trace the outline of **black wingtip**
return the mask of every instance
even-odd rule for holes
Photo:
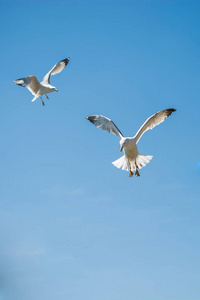
[[[167,110],[170,115],[177,110],[173,108],[169,108],[171,109],[167,109]]]
[[[86,118],[86,119],[90,121],[90,122],[94,124],[94,118],[95,120],[96,116],[88,116],[84,118]]]
[[[14,83],[20,86],[24,87],[26,86],[22,83],[20,83],[16,82],[23,79],[21,77],[20,79],[14,80]]]
[[[65,66],[69,63],[70,57],[69,57],[59,62],[64,62],[65,64]]]

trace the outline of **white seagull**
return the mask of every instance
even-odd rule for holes
[[[51,75],[54,75],[61,72],[66,66],[68,63],[70,58],[67,58],[63,60],[54,65],[54,66],[44,77],[42,82],[39,82],[36,76],[31,75],[20,79],[15,80],[14,82],[19,85],[25,87],[27,87],[29,90],[34,96],[35,97],[31,100],[32,102],[34,101],[39,97],[41,98],[43,106],[44,104],[45,106],[43,99],[42,100],[42,95],[46,95],[46,98],[49,99],[47,95],[46,94],[54,92],[54,91],[58,92],[58,91],[55,87],[50,84],[50,79]]]
[[[122,170],[129,171],[129,177],[133,177],[133,170],[136,176],[140,176],[138,169],[140,169],[150,162],[153,156],[141,154],[138,151],[137,144],[143,134],[148,130],[153,128],[161,123],[174,112],[177,110],[170,107],[170,109],[163,110],[156,113],[147,119],[146,121],[140,128],[134,137],[124,137],[123,135],[111,119],[101,115],[93,115],[86,117],[89,121],[93,123],[96,127],[101,129],[106,130],[110,133],[111,132],[116,135],[120,138],[120,152],[124,149],[124,155],[112,163],[112,164],[118,168],[122,168]]]

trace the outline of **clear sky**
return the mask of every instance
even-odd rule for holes
[[[200,1],[140,0],[136,1],[118,0],[22,1],[1,1],[0,35],[1,70],[0,74],[1,90],[0,203],[0,300],[149,300],[199,300],[200,256],[200,184],[200,141],[199,137],[200,87]],[[84,118],[90,114],[102,114],[113,120],[125,136],[133,136],[147,118],[158,111],[171,107],[178,109],[165,122],[144,134],[138,145],[140,153],[154,156],[152,161],[140,171],[141,176],[129,178],[127,172],[115,168],[111,163],[121,156],[118,137],[99,130]],[[32,94],[26,89],[15,85],[13,80],[30,75],[36,75],[39,80],[59,61],[70,56],[70,63],[61,73],[52,77],[51,82],[60,92],[50,94],[43,108],[40,98],[32,103]]]

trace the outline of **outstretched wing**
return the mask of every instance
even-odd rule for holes
[[[24,87],[28,88],[30,92],[34,95],[36,95],[41,86],[39,82],[36,77],[37,76],[29,76],[19,79],[15,80],[14,82],[19,85]]]
[[[140,128],[136,134],[134,138],[136,139],[136,143],[138,143],[138,142],[141,137],[147,130],[152,129],[156,126],[160,124],[161,123],[174,112],[177,110],[172,108],[171,108],[169,109],[165,109],[167,110],[160,111],[156,113],[147,119],[146,121]]]
[[[67,58],[54,65],[54,67],[44,76],[42,84],[43,83],[49,83],[50,85],[50,76],[53,75],[54,75],[61,72],[66,66],[68,63],[70,58]]]
[[[123,135],[117,127],[112,120],[104,116],[100,115],[92,115],[85,118],[87,119],[91,122],[98,128],[102,129],[103,130],[107,130],[110,134],[110,131],[114,134],[118,136],[120,139],[124,136]]]

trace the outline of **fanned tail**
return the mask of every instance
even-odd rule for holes
[[[125,155],[116,160],[117,161],[112,162],[113,165],[118,168],[122,168],[122,170],[130,171],[129,170],[129,164],[131,167],[131,171],[137,171],[135,170],[140,169],[145,166],[146,166],[146,164],[150,162],[150,160],[154,157],[149,155],[138,154],[136,158],[137,159],[131,160],[129,161],[128,159]]]
[[[113,162],[112,163],[115,167],[120,168],[122,168],[122,170],[127,170],[128,172],[128,165],[129,167],[128,160],[125,156],[125,155],[121,157],[120,158]]]
[[[140,169],[145,166],[146,166],[146,164],[150,162],[150,161],[153,157],[153,156],[141,154],[138,154],[136,160],[136,164],[138,169]],[[134,169],[134,170],[136,169],[136,165]],[[135,166],[135,161],[134,164]],[[132,165],[132,162],[131,163]]]

